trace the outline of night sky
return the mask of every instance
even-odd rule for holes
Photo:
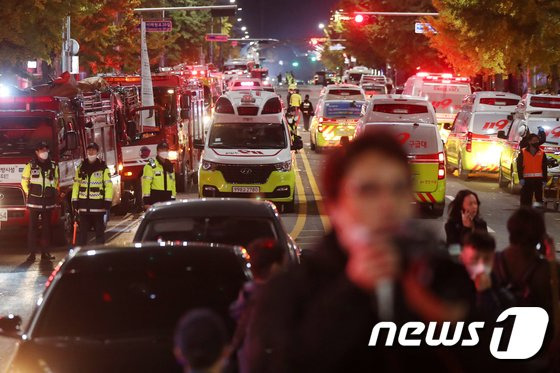
[[[250,37],[286,39],[307,39],[313,36],[322,36],[322,32],[317,27],[320,22],[327,23],[330,15],[330,10],[337,4],[338,0],[237,0],[237,5],[243,9],[237,16],[243,18],[243,25],[247,26]]]

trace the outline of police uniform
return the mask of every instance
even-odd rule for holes
[[[543,184],[547,179],[547,163],[546,156],[543,150],[539,148],[533,155],[530,151],[528,147],[522,149],[517,159],[517,165],[519,180],[523,181],[520,196],[520,200],[521,206],[531,206],[534,194],[536,202],[541,203],[543,202]]]
[[[96,243],[101,244],[105,242],[104,237],[104,214],[111,208],[113,193],[113,187],[109,169],[104,161],[97,159],[91,164],[86,158],[76,170],[72,191],[72,202],[74,209],[78,211],[79,215],[79,230],[78,245],[87,245],[87,235],[93,225],[96,237]]]
[[[148,164],[144,165],[142,180],[142,190],[143,200],[145,205],[151,205],[159,202],[163,202],[173,200],[176,198],[176,183],[173,165],[169,160],[157,157],[149,159]]]
[[[35,156],[32,161],[25,165],[22,175],[21,186],[27,197],[27,206],[29,213],[28,240],[28,246],[30,253],[30,259],[35,257],[39,227],[39,218],[42,226],[41,234],[42,248],[43,256],[51,256],[47,253],[51,243],[51,226],[52,212],[56,205],[56,201],[59,185],[59,170],[57,164],[53,161],[49,159],[42,161]],[[43,148],[48,148],[48,145],[42,144],[36,149]]]

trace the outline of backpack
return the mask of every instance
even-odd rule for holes
[[[502,252],[497,252],[495,255],[495,264],[494,273],[496,276],[500,285],[506,290],[513,295],[515,306],[534,306],[535,304],[531,291],[530,282],[541,262],[541,259],[535,259],[523,275],[521,279],[520,283],[515,283],[507,267],[505,257]]]

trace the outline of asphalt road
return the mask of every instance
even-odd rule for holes
[[[28,321],[37,298],[43,290],[47,279],[53,269],[53,264],[36,262],[31,265],[24,263],[27,255],[25,234],[3,234],[0,230],[0,315],[12,313],[23,317],[24,323]],[[297,182],[296,187],[297,201],[296,212],[282,216],[285,226],[303,249],[312,248],[328,229],[329,221],[324,212],[319,178],[325,156],[316,154],[309,149],[309,134],[300,130],[305,148],[297,154]],[[453,197],[459,190],[468,188],[477,192],[482,202],[481,208],[482,214],[488,223],[490,230],[495,236],[500,250],[507,246],[508,238],[505,224],[508,217],[519,205],[519,196],[509,194],[499,188],[494,177],[475,177],[465,182],[452,175],[448,175],[447,184],[447,202],[451,201]],[[123,217],[113,217],[109,223],[106,235],[107,241],[111,243],[129,243],[139,222],[140,214],[130,214]],[[560,212],[547,212],[545,216],[549,232],[557,241],[557,250],[560,250]],[[14,342],[0,337],[0,371],[4,370],[13,350]],[[421,223],[431,228],[440,238],[444,240],[444,217],[436,219],[419,218]],[[303,87],[302,94],[310,94],[313,101],[318,98],[319,87]],[[62,259],[66,253],[67,248],[58,248],[54,253],[56,260]],[[195,193],[179,195],[179,198],[197,198]],[[283,90],[278,91],[285,100],[286,92]]]

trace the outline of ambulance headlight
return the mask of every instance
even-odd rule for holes
[[[171,161],[174,161],[178,159],[178,152],[176,151],[169,151],[168,155],[168,159]]]
[[[11,91],[10,87],[3,84],[0,84],[0,97],[8,97],[11,95]]]
[[[275,166],[276,170],[280,172],[287,172],[291,170],[292,166],[292,162],[291,160],[286,162],[276,163]]]
[[[202,170],[207,171],[212,171],[216,170],[217,164],[213,162],[203,160],[201,166]]]

